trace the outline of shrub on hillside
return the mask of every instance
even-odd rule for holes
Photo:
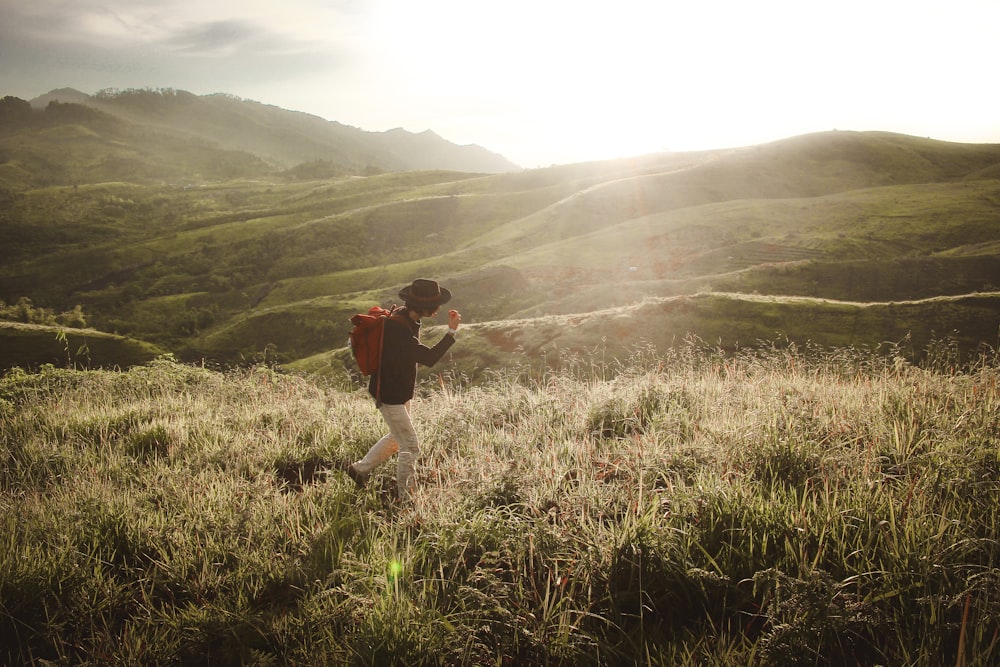
[[[86,318],[80,305],[76,305],[73,309],[56,314],[51,309],[34,306],[31,299],[27,297],[20,297],[16,303],[9,305],[0,299],[0,319],[28,324],[55,325],[73,328],[87,328]]]

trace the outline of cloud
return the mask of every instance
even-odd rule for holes
[[[74,3],[19,3],[12,0],[1,0],[3,18],[1,31],[6,35],[18,37],[25,42],[47,47],[68,43],[95,45],[107,44],[109,40],[134,39],[139,37],[134,14],[108,5],[89,3],[85,1]]]
[[[53,88],[71,86],[91,93],[103,88],[156,87],[185,89],[197,93],[224,92],[273,101],[263,86],[277,82],[303,81],[308,76],[318,76],[327,81],[354,59],[350,56],[353,14],[343,12],[355,10],[351,3],[323,2],[318,6],[306,0],[291,0],[281,5],[195,0],[79,0],[24,3],[19,0],[0,0],[0,78],[6,89],[0,92],[29,98]]]
[[[216,56],[230,56],[243,52],[251,51],[257,54],[287,54],[322,50],[322,46],[309,40],[303,40],[278,34],[257,23],[241,19],[231,19],[199,23],[188,23],[162,39],[162,45],[172,51],[193,55]]]
[[[322,42],[345,40],[354,32],[351,22],[358,18],[352,1],[312,3],[308,0],[290,0],[279,7],[267,4],[196,0],[173,0],[154,2],[147,0],[79,0],[56,2],[25,3],[18,0],[0,0],[0,34],[40,48],[59,48],[71,44],[107,49],[120,49],[138,45],[159,46],[178,52],[216,55],[237,52],[245,47],[280,53],[318,51]]]

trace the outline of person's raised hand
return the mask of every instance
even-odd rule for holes
[[[449,329],[457,330],[461,321],[461,314],[456,310],[449,310]]]

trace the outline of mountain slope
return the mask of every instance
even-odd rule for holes
[[[567,305],[547,304],[563,313],[582,309],[600,299],[592,293],[584,299],[581,289],[591,289],[612,304],[622,302],[611,293],[621,283],[635,284],[630,297],[653,295],[668,287],[663,281],[685,281],[685,288],[768,289],[742,273],[763,266],[783,266],[782,274],[799,271],[804,267],[851,261],[880,265],[933,254],[976,255],[996,253],[1000,180],[985,180],[861,189],[822,197],[783,199],[745,199],[680,208],[604,227],[598,231],[535,247],[503,261],[539,282],[552,285],[551,296]],[[857,280],[852,288],[843,287],[843,281],[830,281],[815,287],[783,281],[787,293],[850,299],[913,298],[916,294],[869,294]],[[935,294],[956,293],[940,281],[948,274],[944,269],[935,280]],[[972,281],[975,289],[991,283],[1000,284],[995,275],[992,281],[981,275]]]
[[[387,132],[369,132],[314,116],[223,94],[199,96],[183,91],[153,91],[145,90],[107,91],[81,98],[77,91],[62,92],[77,103],[93,107],[134,124],[172,135],[206,141],[222,149],[251,153],[281,168],[289,168],[302,163],[324,160],[348,171],[359,172],[366,170],[391,171],[435,169],[491,173],[517,170],[517,166],[497,155],[477,146],[457,146],[429,132],[416,135],[400,129]],[[54,92],[44,96],[45,100],[58,99],[59,95]]]
[[[72,185],[126,181],[132,183],[185,182],[262,176],[275,170],[258,156],[245,152],[223,148],[191,135],[179,135],[120,118],[96,108],[72,103],[52,102],[42,111],[29,111],[0,125],[0,188],[16,192],[54,185]],[[8,97],[0,105],[8,108],[17,104]]]
[[[963,146],[883,133],[836,132],[805,136],[751,148],[713,153],[698,159],[664,166],[660,171],[604,181],[573,193],[552,209],[541,210],[480,238],[479,244],[503,243],[526,248],[661,212],[733,200],[808,198],[867,188],[914,183],[950,182],[977,177],[980,172],[1000,164],[1000,149],[996,146]]]

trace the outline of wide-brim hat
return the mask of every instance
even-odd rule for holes
[[[440,287],[436,281],[423,279],[415,279],[412,284],[402,289],[399,293],[399,297],[406,303],[422,307],[431,307],[443,305],[451,299],[451,292],[445,288]]]

